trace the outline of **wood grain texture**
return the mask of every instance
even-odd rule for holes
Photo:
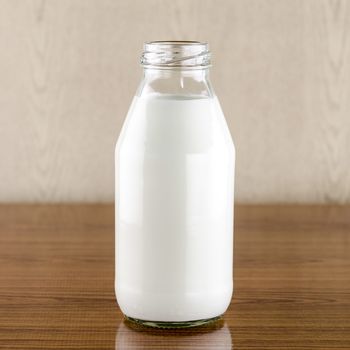
[[[0,349],[7,349],[236,349],[240,350],[247,349],[350,349],[350,206],[237,206],[236,211],[234,286],[235,290],[231,305],[221,321],[201,328],[182,330],[157,331],[125,323],[115,301],[114,292],[114,252],[113,205],[1,205],[0,213]]]
[[[238,201],[254,203],[263,202],[350,202],[350,65],[350,3],[346,0],[235,0],[136,0],[132,1],[120,0],[0,0],[0,201],[110,201],[113,197],[113,149],[128,108],[141,77],[138,61],[144,41],[171,39],[178,40],[195,39],[209,42],[213,53],[212,81],[222,104],[237,149],[237,180],[236,193]]]

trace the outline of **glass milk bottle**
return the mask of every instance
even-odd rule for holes
[[[233,290],[232,268],[233,258],[233,198],[235,149],[222,110],[209,81],[210,52],[206,43],[191,41],[153,41],[145,44],[141,60],[144,70],[144,75],[130,108],[117,143],[115,155],[116,169],[116,272],[115,287],[118,304],[126,317],[134,321],[157,327],[183,327],[201,324],[215,319],[224,313],[229,306]]]

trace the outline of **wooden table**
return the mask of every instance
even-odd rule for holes
[[[115,301],[113,286],[114,272],[114,211],[112,205],[1,205],[0,210],[0,349],[269,349],[350,349],[350,206],[238,206],[236,210],[235,253],[235,293],[230,308],[221,321],[203,328],[171,331],[159,331],[134,327],[125,323]]]

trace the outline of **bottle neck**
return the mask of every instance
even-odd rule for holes
[[[177,69],[173,68],[167,69],[155,67],[145,67],[143,71],[144,77],[152,79],[153,78],[173,78],[171,79],[189,78],[199,80],[207,79],[209,76],[209,68],[193,69],[181,69],[177,68]]]
[[[209,77],[209,67],[193,69],[184,69],[174,68],[168,69],[153,67],[145,67],[144,72],[143,79],[138,89],[137,96],[142,97],[147,97],[159,95],[171,95],[182,96],[185,98],[191,97],[200,98],[209,98],[214,96]]]

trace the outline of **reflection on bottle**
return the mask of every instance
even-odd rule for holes
[[[135,324],[129,321],[124,321],[120,323],[116,335],[115,350],[147,349],[166,349],[166,348],[191,350],[192,349],[214,349],[227,350],[232,348],[232,341],[230,331],[226,323],[222,319],[218,321],[204,326],[192,328],[178,329],[155,329]]]

